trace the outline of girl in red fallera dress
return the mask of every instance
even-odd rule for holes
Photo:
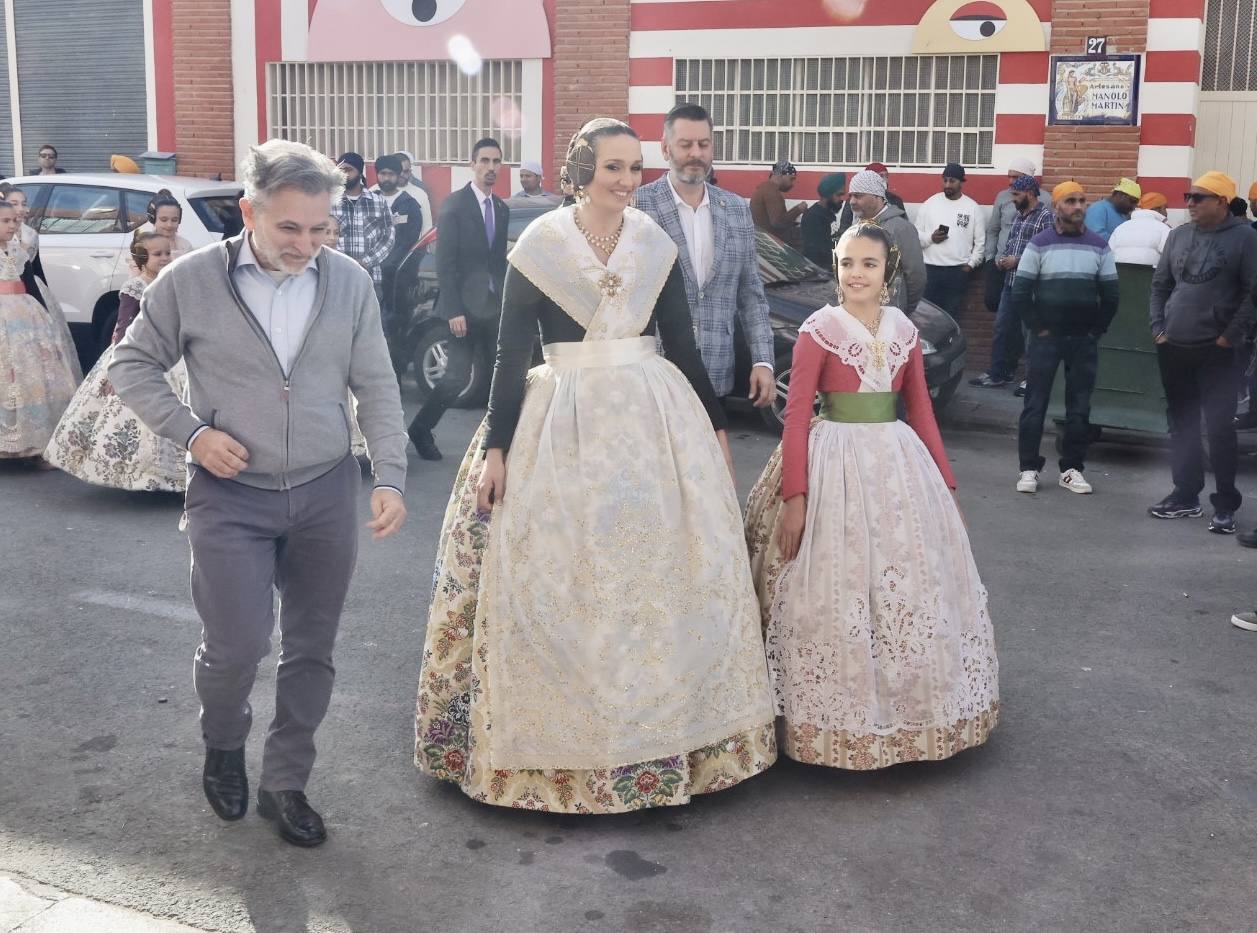
[[[984,742],[999,718],[998,669],[985,592],[972,557],[967,532],[953,494],[955,483],[933,414],[917,329],[900,309],[885,306],[897,256],[882,228],[868,222],[849,229],[835,249],[840,304],[819,309],[802,325],[793,358],[784,439],[750,495],[747,534],[764,626],[782,752],[796,760],[847,769],[872,769],[909,761],[942,759]],[[896,419],[900,401],[906,410],[907,423]],[[822,401],[820,418],[813,416],[818,391]]]

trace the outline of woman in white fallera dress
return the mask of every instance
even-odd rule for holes
[[[38,466],[47,466],[41,455],[61,415],[74,394],[76,383],[74,365],[60,335],[59,327],[44,303],[27,254],[18,237],[19,224],[15,206],[0,200],[0,458],[34,460]]]
[[[63,346],[70,361],[76,382],[81,382],[83,375],[74,341],[62,308],[50,285],[39,255],[39,237],[37,231],[26,222],[29,216],[29,206],[26,194],[23,190],[6,184],[0,187],[5,199],[16,207],[20,226],[19,237],[21,244],[26,251],[38,286],[39,296],[55,323]]]
[[[140,275],[128,281],[121,290],[118,317],[111,345],[88,374],[61,419],[44,455],[47,461],[79,479],[95,485],[128,490],[182,492],[186,485],[185,453],[180,447],[150,430],[118,397],[106,375],[114,349],[138,313],[143,291],[171,261],[169,239],[152,232],[137,234],[130,248],[131,257],[141,271]],[[186,379],[182,361],[166,376],[177,393],[182,395]]]
[[[641,146],[632,130],[617,120],[587,123],[568,148],[568,173],[581,193],[581,205],[552,211],[528,227],[509,256],[490,410],[459,471],[442,530],[419,687],[414,761],[423,772],[455,783],[475,800],[502,806],[589,814],[684,804],[694,795],[721,790],[762,772],[775,760],[772,714],[755,599],[741,536],[741,516],[730,474],[724,416],[698,353],[674,243],[648,216],[626,205],[641,179]],[[545,345],[546,365],[527,371],[539,328]],[[657,354],[656,333],[670,358]]]
[[[894,265],[889,237],[872,223],[849,228],[837,247],[841,305],[819,309],[802,326],[794,353],[784,439],[751,494],[745,526],[763,619],[783,753],[796,760],[846,769],[873,769],[910,761],[943,759],[984,742],[999,718],[998,668],[986,595],[971,554],[966,528],[951,491],[954,481],[932,411],[916,328],[902,311],[884,304]],[[819,389],[823,399],[821,418],[813,419],[813,403]],[[903,399],[908,423],[897,420],[897,403]]]

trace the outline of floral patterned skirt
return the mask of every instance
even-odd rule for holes
[[[496,770],[489,768],[486,736],[491,726],[485,694],[489,686],[489,646],[476,630],[478,587],[490,518],[476,509],[476,486],[483,461],[480,452],[485,429],[483,424],[473,439],[458,474],[446,513],[439,548],[417,700],[415,764],[421,771],[458,785],[467,795],[480,802],[509,807],[584,814],[623,812],[642,808],[686,804],[692,795],[723,790],[766,770],[776,759],[775,735],[771,723],[734,735],[708,746],[672,756],[609,769],[585,770]]]
[[[78,367],[72,343],[67,347],[63,333],[65,321],[55,317],[32,296],[26,294],[0,295],[0,458],[27,458],[42,454],[61,416],[75,393]]]
[[[48,461],[76,478],[96,485],[127,490],[183,492],[186,485],[185,455],[183,449],[149,429],[118,397],[107,377],[107,368],[112,358],[111,350],[103,354],[82,384],[61,419],[44,455]],[[182,396],[186,379],[184,365],[181,360],[167,375],[167,380],[176,393]]]
[[[782,511],[780,446],[770,460],[749,498],[746,531],[764,627],[782,750],[791,759],[845,769],[868,770],[918,760],[940,760],[985,742],[999,718],[998,667],[986,595],[973,560],[964,523],[950,493],[923,444],[905,423],[844,425],[819,420],[812,425],[809,443],[807,518],[799,553],[793,561],[782,560],[777,540]]]

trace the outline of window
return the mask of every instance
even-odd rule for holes
[[[420,163],[466,163],[473,143],[486,135],[502,141],[506,163],[521,159],[519,134],[522,109],[522,63],[518,61],[486,61],[478,75],[467,76],[451,61],[412,62],[274,63],[267,65],[269,134],[302,142],[334,157],[344,151],[358,151],[368,158],[401,150],[411,151]]]
[[[56,185],[41,216],[38,229],[41,234],[106,234],[119,232],[120,192],[114,189],[82,186]]]
[[[201,222],[210,233],[221,234],[225,237],[236,236],[243,228],[242,214],[239,202],[241,195],[214,195],[189,198],[190,203]]]
[[[1252,0],[1207,0],[1206,31],[1202,61],[1202,92],[1240,92],[1257,90],[1257,15]]]
[[[134,191],[125,191],[124,196],[124,202],[126,210],[125,230],[129,232],[137,229],[148,221],[148,206],[154,197],[154,193]]]
[[[862,165],[875,160],[897,166],[939,166],[954,160],[975,168],[992,165],[998,55],[959,55],[728,60],[710,59],[676,60],[675,83],[678,101],[701,103],[712,114],[716,160],[724,163],[765,164],[788,158],[798,163],[824,165]]]

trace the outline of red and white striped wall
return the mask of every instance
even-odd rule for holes
[[[828,10],[842,4],[782,3],[777,0],[632,0],[632,32],[630,42],[630,120],[644,139],[648,167],[657,174],[666,167],[658,144],[664,113],[674,104],[673,63],[677,57],[713,57],[724,58],[853,54],[910,55],[914,30],[931,0],[902,0],[868,3],[855,21],[839,22]],[[1138,170],[1144,188],[1178,194],[1191,174],[1202,43],[1204,0],[1152,0],[1140,99],[1142,128]],[[1041,168],[1049,100],[1049,53],[1001,53],[996,94],[996,120],[992,169],[970,171],[966,191],[981,203],[990,203],[1006,182],[1006,168],[1012,157],[1027,157]],[[892,188],[909,203],[918,203],[940,190],[937,171],[896,171],[892,165]],[[717,166],[721,184],[748,196],[765,175],[768,166]],[[853,172],[863,165],[801,166],[797,194],[812,198],[821,175],[834,170]],[[1049,39],[1051,0],[1031,0]]]

